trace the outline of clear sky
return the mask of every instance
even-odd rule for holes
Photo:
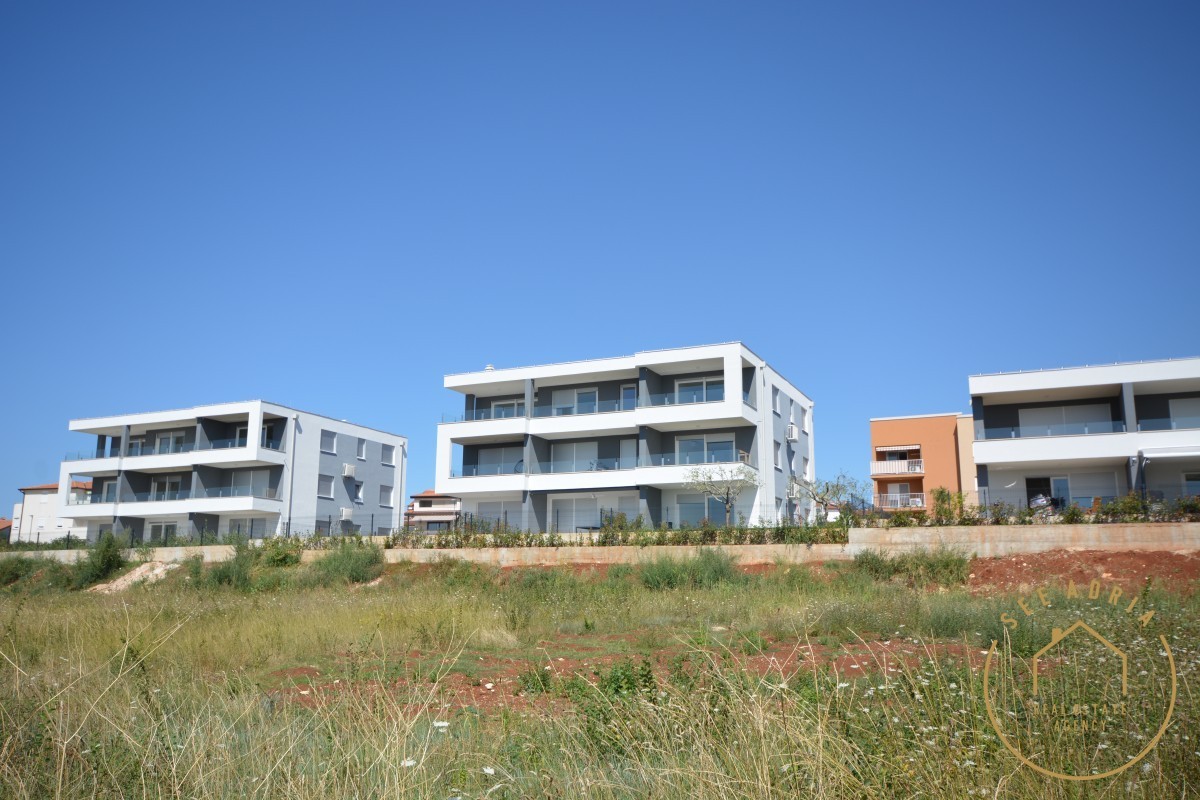
[[[63,453],[89,444],[65,429],[70,418],[260,397],[410,436],[410,493],[432,486],[436,422],[460,404],[440,384],[446,372],[626,354],[642,349],[742,339],[814,399],[817,473],[866,472],[869,417],[968,409],[968,373],[1200,354],[1200,5],[1194,2],[864,3],[604,3],[6,3],[0,11],[0,259],[5,380],[0,496],[18,500],[17,486],[54,480]]]

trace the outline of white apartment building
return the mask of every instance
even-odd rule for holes
[[[22,502],[14,504],[10,542],[46,543],[69,537],[82,539],[86,534],[86,526],[78,525],[75,520],[59,516],[61,506],[58,500],[59,484],[44,484],[33,486],[27,486],[20,489],[23,496]],[[85,496],[91,491],[91,482],[77,480],[70,485],[70,498],[77,500]]]
[[[401,527],[407,460],[406,437],[258,400],[70,421],[69,429],[94,437],[94,447],[68,457],[61,465],[58,492],[61,514],[85,526],[90,541],[102,532],[127,533],[134,542],[192,541],[238,534],[253,537],[294,534],[385,533]],[[91,491],[79,498],[67,489],[77,481],[92,481]]]
[[[732,519],[754,524],[807,518],[809,510],[799,498],[788,497],[792,476],[813,476],[812,401],[741,342],[642,352],[630,356],[507,369],[495,369],[445,376],[444,386],[462,395],[464,412],[438,426],[436,492],[461,498],[463,514],[530,530],[571,532],[596,529],[608,515],[623,514],[631,521],[641,514],[645,525],[696,526],[707,518],[720,525],[725,521],[724,505],[686,488],[693,469],[732,469],[742,464],[757,478],[758,488],[740,495]]]
[[[1025,506],[1038,494],[1051,498],[1056,508],[1075,503],[1086,509],[1134,491],[1162,501],[1200,493],[1200,357],[1039,371],[977,375],[969,378],[975,434],[974,452],[981,503],[1002,501]]]

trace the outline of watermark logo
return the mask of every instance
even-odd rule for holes
[[[1015,608],[1000,615],[1004,640],[992,640],[984,665],[984,699],[991,725],[1005,747],[1025,765],[1047,776],[1069,781],[1089,781],[1113,777],[1140,762],[1152,751],[1170,725],[1177,695],[1177,672],[1166,634],[1156,629],[1154,609],[1144,609],[1141,595],[1125,598],[1123,589],[1094,580],[1087,584],[1066,583],[1058,587],[1039,587],[1031,597],[1017,599]]]

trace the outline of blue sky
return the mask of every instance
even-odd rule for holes
[[[869,417],[966,409],[968,373],[1199,354],[1200,220],[1200,5],[1193,3],[294,3],[8,3],[0,13],[0,260],[3,286],[4,440],[0,496],[18,500],[17,486],[55,479],[62,453],[88,444],[65,430],[69,418],[260,397],[409,435],[412,492],[432,485],[436,422],[457,403],[440,385],[445,372],[627,354],[642,349],[741,339],[814,398],[817,472],[866,471]]]

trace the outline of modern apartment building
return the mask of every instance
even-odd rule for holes
[[[932,502],[932,490],[942,488],[954,493],[962,493],[966,502],[973,504],[977,501],[975,491],[975,465],[972,452],[973,428],[971,416],[955,413],[879,418],[870,419],[871,449],[870,475],[874,486],[874,505],[881,510],[926,509]]]
[[[240,534],[254,538],[279,534],[382,533],[401,527],[408,444],[405,437],[259,400],[70,421],[69,429],[93,437],[95,445],[66,459],[61,465],[58,492],[60,514],[86,526],[88,538],[94,540],[103,530],[129,534],[136,543]],[[75,498],[67,487],[80,480],[92,481],[91,491]]]
[[[420,532],[434,532],[453,529],[461,519],[461,500],[456,497],[440,494],[431,489],[412,496],[405,514],[405,527]]]
[[[1041,494],[1060,508],[1075,502],[1086,509],[1132,491],[1144,492],[1153,499],[1171,500],[1180,496],[1200,494],[1200,357],[1037,371],[970,376],[975,440],[974,449],[981,503],[1001,501],[1023,506]]]
[[[630,356],[449,375],[443,385],[462,396],[463,412],[438,428],[436,491],[463,499],[463,513],[529,530],[570,532],[595,529],[608,514],[624,514],[630,521],[641,515],[646,525],[695,526],[707,518],[723,524],[724,505],[687,488],[693,469],[735,469],[744,464],[759,486],[739,496],[732,519],[754,523],[798,519],[809,514],[801,499],[788,497],[792,476],[813,477],[812,401],[741,342],[643,352]]]
[[[11,541],[20,542],[46,543],[69,537],[80,538],[86,535],[86,526],[79,524],[73,519],[60,516],[61,506],[58,499],[59,485],[53,483],[21,487],[22,501],[14,505]],[[91,481],[72,481],[69,490],[69,500],[78,500],[88,495],[92,489]]]

